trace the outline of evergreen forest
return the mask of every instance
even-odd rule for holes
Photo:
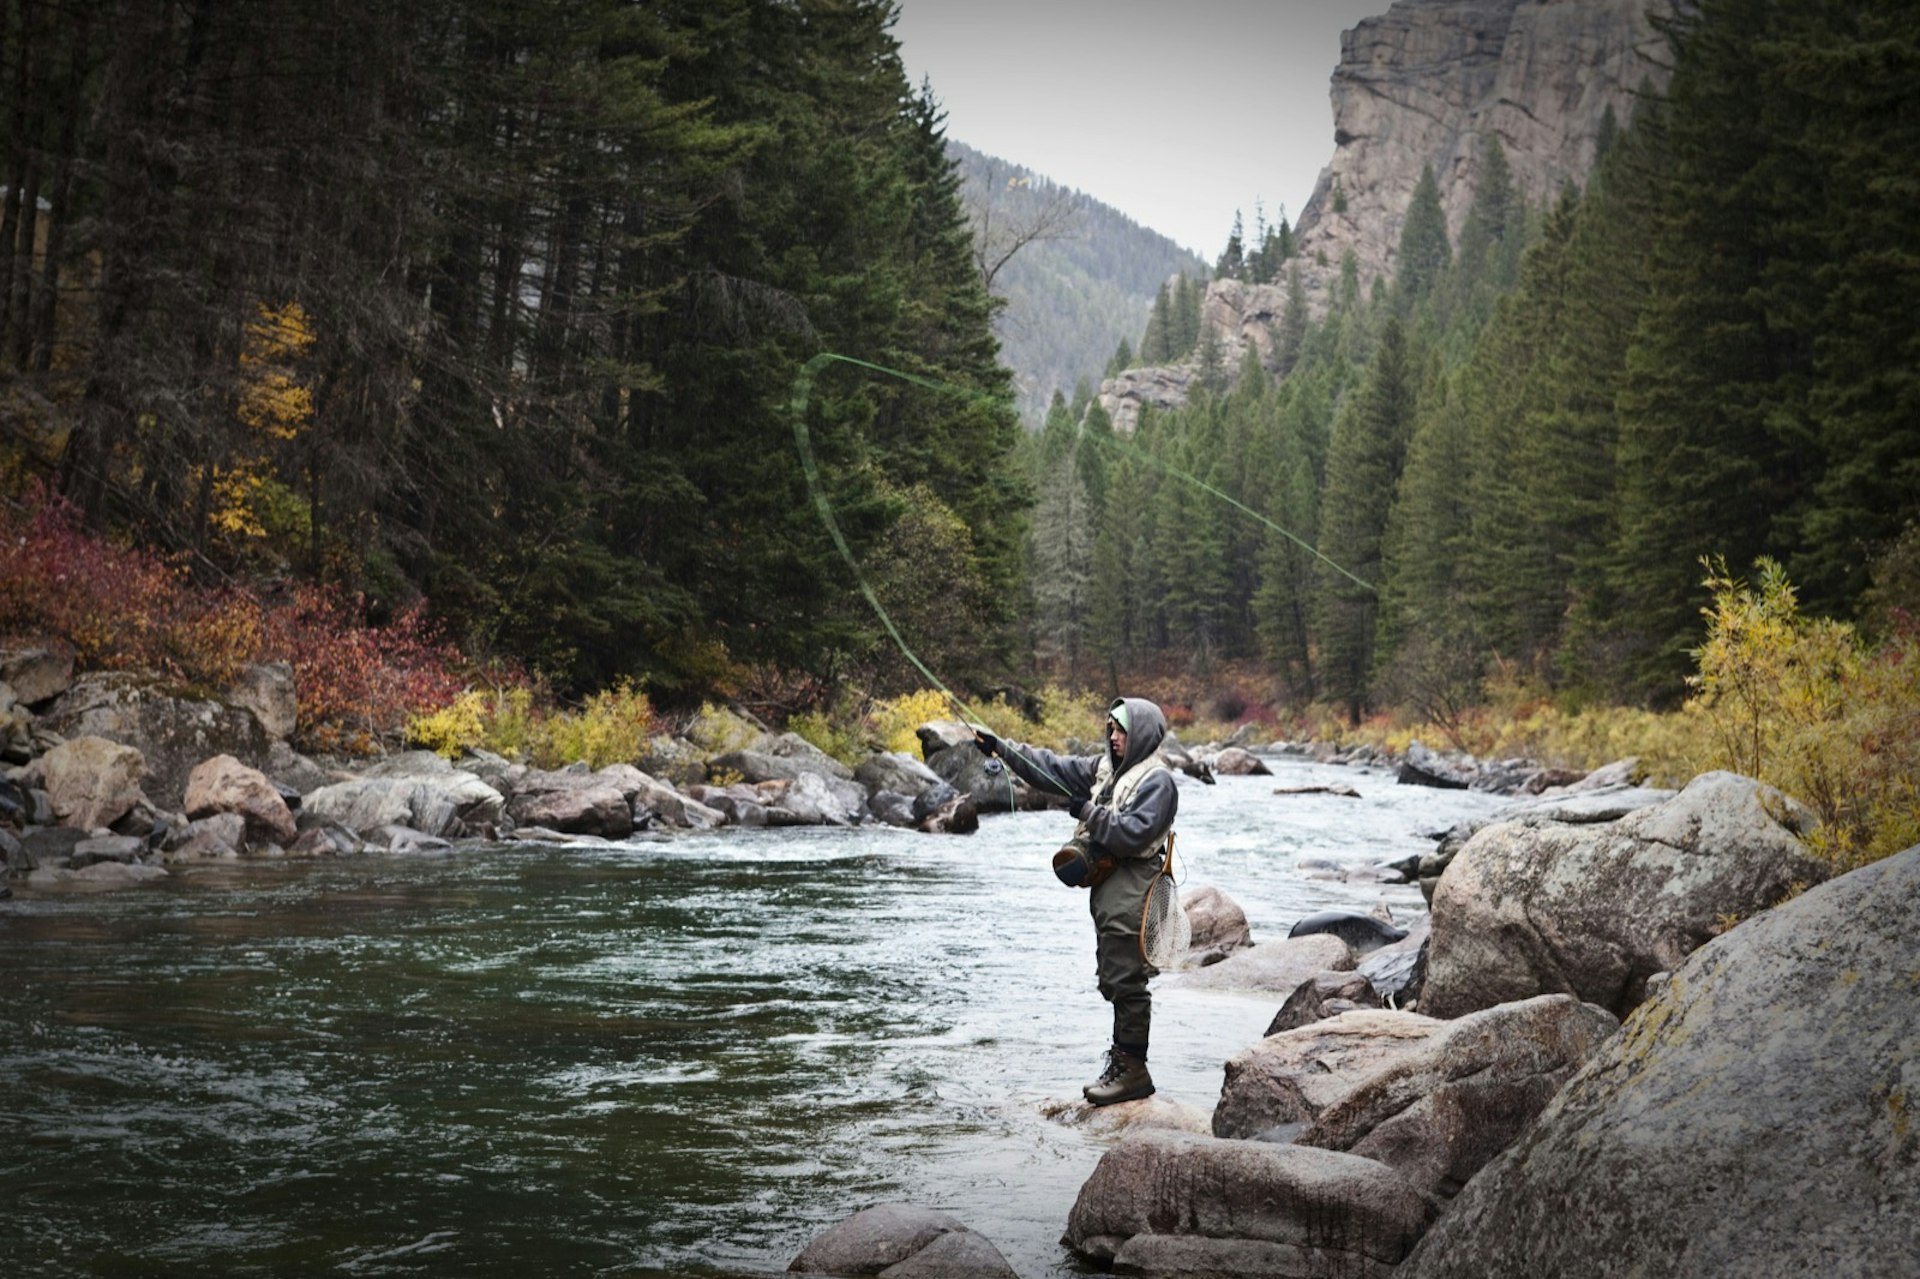
[[[1032,624],[1037,651],[1060,668],[1125,672],[1248,662],[1274,679],[1280,704],[1329,706],[1350,722],[1396,708],[1444,725],[1482,698],[1490,675],[1528,679],[1572,704],[1676,706],[1702,635],[1707,576],[1781,564],[1809,613],[1861,623],[1870,636],[1912,626],[1920,538],[1920,349],[1913,320],[1920,282],[1920,25],[1902,4],[1699,0],[1663,26],[1674,68],[1668,91],[1642,94],[1631,121],[1608,119],[1595,171],[1541,208],[1520,201],[1498,140],[1483,139],[1483,176],[1459,233],[1451,236],[1430,169],[1406,211],[1394,278],[1361,282],[1351,260],[1317,316],[1286,263],[1258,268],[1290,284],[1272,368],[1254,359],[1227,371],[1194,328],[1189,281],[1163,287],[1137,351],[1141,363],[1185,359],[1199,366],[1198,392],[1178,410],[1144,412],[1133,434],[1117,439],[1104,412],[1058,399],[1030,454],[1036,494]],[[1251,272],[1236,230],[1217,272]]]
[[[795,455],[791,402],[801,364],[827,350],[899,370],[921,382],[830,369],[812,389],[808,426],[837,517],[875,590],[917,635],[941,618],[926,655],[964,676],[1006,665],[1016,624],[1027,490],[1011,457],[1019,432],[938,104],[904,78],[886,0],[429,0],[401,6],[367,0],[7,0],[0,30],[0,158],[7,193],[0,211],[0,461],[8,493],[54,490],[98,533],[152,545],[210,584],[319,579],[355,596],[374,620],[419,602],[474,659],[511,663],[575,694],[631,679],[666,699],[744,684],[890,678],[879,626],[817,516]]]
[[[1259,672],[1258,698],[1280,708],[1333,707],[1350,722],[1395,707],[1446,720],[1502,672],[1522,671],[1571,701],[1668,706],[1682,698],[1712,564],[1781,563],[1810,612],[1890,632],[1920,597],[1920,23],[1897,0],[1694,0],[1666,25],[1672,81],[1615,126],[1591,175],[1539,208],[1522,202],[1491,137],[1466,223],[1451,235],[1431,173],[1407,210],[1395,278],[1361,281],[1350,260],[1330,298],[1304,296],[1286,222],[1234,228],[1213,272],[1285,287],[1274,362],[1227,367],[1197,319],[1208,270],[1151,233],[1086,236],[1097,208],[949,140],[934,86],[909,85],[891,32],[892,0],[251,0],[3,0],[0,16],[0,495],[14,508],[57,501],[99,539],[149,548],[209,590],[325,583],[374,623],[419,609],[478,668],[527,671],[567,698],[631,683],[664,704],[720,696],[787,713],[923,684],[889,627],[943,680],[978,693],[1061,681],[1099,692],[1148,675]],[[1117,435],[1082,375],[1187,358],[1201,369],[1192,400]],[[804,400],[814,473],[796,455],[796,377],[829,352]],[[1051,396],[1037,430],[1021,429],[1019,393]],[[850,566],[819,516],[814,483],[845,534]],[[1069,316],[1097,345],[1053,350]],[[1015,388],[1008,353],[1025,341],[1031,386]]]

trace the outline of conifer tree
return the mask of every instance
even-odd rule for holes
[[[1403,222],[1396,260],[1395,281],[1400,311],[1403,316],[1431,292],[1451,257],[1445,214],[1441,206],[1437,183],[1430,164],[1423,168]]]
[[[1374,655],[1384,539],[1389,512],[1405,460],[1413,419],[1414,399],[1409,376],[1405,335],[1398,317],[1388,317],[1363,386],[1337,420],[1328,456],[1319,549],[1337,568],[1321,567],[1319,602],[1322,692],[1342,703],[1356,724],[1366,708]]]

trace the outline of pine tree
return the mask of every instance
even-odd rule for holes
[[[1395,282],[1400,312],[1403,316],[1431,292],[1451,257],[1445,214],[1441,206],[1437,182],[1429,164],[1424,167],[1405,216],[1396,259]]]
[[[1225,247],[1216,264],[1214,279],[1240,279],[1245,273],[1243,223],[1240,211],[1236,210],[1231,230]]]
[[[1356,724],[1367,706],[1377,627],[1384,537],[1390,508],[1405,460],[1412,424],[1414,404],[1403,329],[1397,317],[1388,317],[1363,387],[1337,420],[1328,456],[1319,550],[1335,567],[1320,568],[1321,691],[1344,704]]]
[[[1156,293],[1139,350],[1139,361],[1145,367],[1159,367],[1170,363],[1174,358],[1174,323],[1170,282],[1163,282]]]

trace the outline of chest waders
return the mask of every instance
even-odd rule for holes
[[[1145,1061],[1149,1039],[1151,1010],[1148,982],[1155,970],[1148,965],[1139,945],[1139,930],[1147,892],[1164,867],[1166,843],[1165,839],[1134,857],[1113,858],[1113,871],[1092,888],[1089,906],[1096,932],[1096,968],[1100,992],[1113,1008],[1113,1041],[1116,1048]],[[1156,754],[1122,774],[1112,785],[1111,810],[1124,811],[1142,782],[1155,773],[1171,773],[1163,759]],[[1098,798],[1111,777],[1111,765],[1103,758],[1092,792]]]

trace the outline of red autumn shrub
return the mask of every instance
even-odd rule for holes
[[[269,607],[241,588],[209,589],[192,584],[182,566],[149,549],[117,543],[85,532],[73,505],[36,487],[19,506],[0,502],[0,637],[69,646],[80,669],[144,670],[208,690],[225,689],[249,662],[284,660],[293,665],[299,700],[298,743],[307,749],[363,751],[402,729],[408,717],[447,705],[464,685],[452,672],[467,665],[457,650],[440,640],[418,607],[383,627],[367,627],[361,601],[315,585],[297,587],[287,602]]]

